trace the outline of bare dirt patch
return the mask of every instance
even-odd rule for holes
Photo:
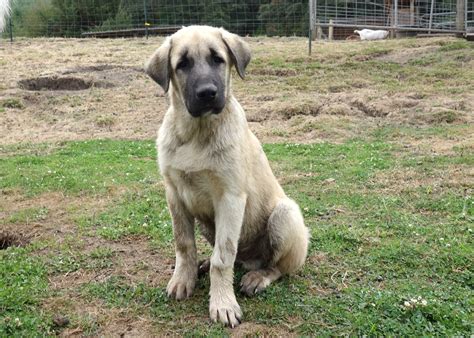
[[[72,90],[72,91],[88,89],[94,85],[99,87],[104,86],[104,87],[111,86],[111,84],[99,83],[94,83],[93,81],[75,77],[60,77],[54,76],[52,77],[42,77],[23,80],[19,81],[20,88],[32,91],[49,90]]]
[[[23,236],[32,240],[47,240],[54,239],[57,243],[61,243],[69,236],[75,235],[77,231],[76,218],[81,214],[88,214],[93,215],[99,212],[108,205],[113,198],[122,193],[120,189],[116,190],[111,190],[108,196],[66,196],[59,192],[49,192],[33,197],[26,197],[15,191],[2,196],[2,211],[0,212],[2,228],[6,231],[20,234]],[[41,208],[46,211],[44,215],[39,218],[20,220],[12,223],[8,220],[17,213],[32,208]]]
[[[264,325],[252,323],[244,322],[243,323],[229,332],[232,337],[247,337],[251,336],[286,337],[295,337],[296,333],[292,333],[293,330],[296,329],[297,325],[289,325],[283,326],[283,325],[271,327]]]
[[[98,299],[93,302],[89,302],[82,297],[76,292],[71,291],[53,298],[50,298],[44,301],[43,306],[47,311],[69,319],[70,323],[65,328],[57,328],[60,337],[81,337],[94,335],[101,335],[123,337],[153,336],[156,332],[153,327],[152,320],[140,316],[132,315],[127,309],[119,308],[111,308]]]
[[[430,187],[433,193],[437,193],[448,188],[454,188],[471,189],[474,185],[474,169],[466,166],[450,166],[441,170],[436,170],[432,175],[428,176],[412,168],[401,168],[388,171],[383,171],[377,172],[372,181],[380,185],[380,191],[389,194],[393,194],[397,195],[403,192],[419,188],[425,188]],[[403,185],[399,184],[403,181]]]

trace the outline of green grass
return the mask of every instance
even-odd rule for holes
[[[351,140],[341,144],[268,144],[263,146],[277,176],[282,179],[285,191],[300,204],[312,235],[308,262],[298,275],[284,278],[254,299],[237,295],[247,321],[276,332],[281,328],[300,335],[468,335],[472,333],[473,243],[472,223],[474,219],[473,201],[463,184],[439,186],[423,182],[453,167],[466,169],[474,164],[473,154],[460,149],[449,155],[414,154],[397,144],[399,137],[423,137],[434,135],[449,138],[464,127],[456,126],[450,129],[380,128],[367,138]],[[80,194],[106,196],[108,189],[121,187],[126,191],[112,200],[107,208],[96,214],[86,214],[81,210],[71,210],[79,231],[63,245],[49,245],[47,254],[35,255],[36,249],[8,249],[0,253],[1,293],[0,308],[5,315],[0,319],[2,335],[50,334],[55,329],[51,321],[52,314],[42,310],[41,299],[48,297],[46,277],[94,271],[108,274],[105,279],[83,283],[73,292],[92,304],[100,300],[107,308],[123,308],[131,318],[147,317],[158,332],[192,335],[222,335],[230,331],[208,321],[207,310],[208,277],[199,281],[194,297],[184,302],[175,302],[164,296],[165,283],[153,286],[146,280],[137,282],[114,270],[119,254],[105,244],[87,253],[81,251],[85,244],[99,238],[107,243],[144,238],[148,246],[167,259],[173,259],[172,229],[162,186],[158,182],[153,142],[99,140],[40,147],[33,154],[29,146],[8,148],[0,166],[2,191],[18,189],[27,197],[57,190],[72,196]],[[48,210],[38,207],[15,212],[5,220],[7,225],[29,219],[48,222]],[[380,181],[379,174],[389,177],[401,170],[413,170],[421,181],[419,185],[403,187],[404,181]],[[72,315],[73,324],[92,334],[100,332],[101,324],[93,319]],[[404,306],[405,302],[420,297],[420,302],[412,306]],[[243,272],[236,271],[236,286]],[[56,178],[64,176],[68,178],[59,183]]]
[[[13,337],[29,336],[38,334],[45,335],[51,334],[51,320],[39,307],[41,300],[47,295],[48,289],[47,271],[41,260],[32,255],[32,250],[17,248],[10,248],[4,251],[0,251],[0,336],[5,337]]]
[[[106,239],[115,240],[125,236],[136,235],[146,235],[155,243],[160,246],[167,246],[172,245],[172,226],[163,191],[155,186],[139,192],[135,192],[127,193],[116,206],[96,216],[83,218],[78,221],[85,228],[92,228],[96,234]]]
[[[7,220],[6,218],[6,222],[11,223],[27,223],[31,221],[35,221],[42,220],[46,218],[48,213],[48,209],[44,207],[32,207],[34,208],[29,208],[23,209],[13,213]]]
[[[20,188],[26,195],[35,195],[46,192],[59,191],[70,194],[102,194],[107,192],[109,188],[118,185],[129,185],[140,181],[145,182],[156,182],[157,174],[155,162],[156,153],[153,142],[135,142],[131,141],[115,142],[104,140],[93,140],[95,141],[75,142],[69,143],[57,147],[45,156],[29,153],[22,155],[3,157],[0,169],[0,189]],[[4,152],[8,154],[8,149]]]

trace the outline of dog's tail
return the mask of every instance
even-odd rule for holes
[[[10,12],[10,0],[0,0],[0,32],[3,32],[5,25],[6,27],[7,17],[9,16]]]

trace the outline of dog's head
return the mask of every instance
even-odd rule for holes
[[[194,117],[199,117],[211,114],[219,114],[225,106],[229,94],[231,69],[234,65],[241,78],[244,78],[245,70],[251,58],[249,46],[238,36],[223,29],[206,26],[190,26],[184,28],[167,38],[164,42],[154,53],[145,66],[145,72],[167,92],[171,86],[173,90],[184,103],[189,113]]]

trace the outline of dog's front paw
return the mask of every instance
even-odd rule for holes
[[[237,326],[241,323],[242,313],[239,305],[236,300],[234,294],[226,300],[213,300],[211,296],[210,307],[210,318],[215,322],[219,321],[225,325],[233,328]]]
[[[175,271],[167,286],[167,291],[168,297],[174,298],[177,300],[181,300],[190,297],[193,293],[197,277],[197,273],[192,272],[188,272],[175,270]]]

